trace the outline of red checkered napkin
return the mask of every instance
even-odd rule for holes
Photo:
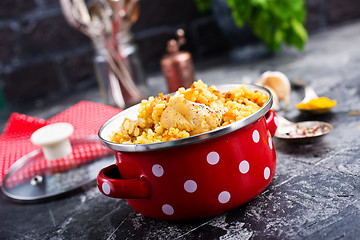
[[[120,112],[120,110],[106,105],[86,101],[82,101],[66,110],[47,120],[37,118],[17,113],[12,113],[0,138],[0,177],[1,181],[13,163],[23,156],[39,148],[31,143],[30,138],[33,132],[46,125],[59,122],[68,122],[74,126],[74,132],[70,139],[74,139],[84,137],[96,136],[99,129],[108,119]],[[42,159],[34,164],[27,166],[20,175],[16,173],[16,179],[11,179],[14,183],[22,180],[31,178],[35,172],[40,172],[45,169],[52,170],[56,172],[65,170],[85,163],[100,157],[111,154],[110,150],[102,146],[100,142],[75,145],[72,153],[61,159],[49,161]]]

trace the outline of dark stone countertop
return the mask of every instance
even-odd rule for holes
[[[291,49],[287,49],[273,57],[245,63],[210,63],[205,67],[198,68],[197,75],[207,83],[252,82],[265,70],[278,70],[284,72],[290,79],[301,77],[305,79],[314,87],[318,94],[337,100],[338,104],[330,113],[320,116],[301,115],[294,105],[303,98],[303,89],[292,88],[290,111],[282,114],[292,121],[315,119],[331,122],[335,129],[329,135],[312,142],[296,144],[273,139],[277,155],[277,168],[274,178],[268,188],[249,203],[218,216],[197,220],[178,222],[161,221],[145,217],[131,209],[124,200],[109,198],[101,194],[95,185],[87,186],[79,192],[66,197],[41,203],[24,204],[11,201],[1,193],[0,200],[0,239],[7,239],[360,239],[360,166],[359,162],[360,142],[360,49],[357,45],[360,41],[360,22],[353,22],[312,35],[304,53],[299,53]],[[92,89],[82,95],[54,105],[31,110],[25,113],[40,117],[48,117],[62,110],[81,99],[100,101],[99,95]],[[159,74],[148,78],[154,89],[163,91],[163,80]]]

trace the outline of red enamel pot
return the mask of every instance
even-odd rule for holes
[[[187,138],[167,142],[148,144],[116,144],[109,141],[109,135],[120,126],[125,117],[136,119],[138,105],[125,110],[108,121],[99,131],[99,136],[105,146],[115,151],[116,159],[116,164],[108,166],[100,171],[97,178],[98,188],[104,195],[115,198],[124,198],[133,209],[146,216],[159,219],[174,220],[193,219],[216,215],[237,207],[251,200],[263,191],[270,183],[275,173],[276,165],[276,157],[272,139],[277,127],[277,118],[274,112],[270,110],[272,103],[272,95],[267,89],[253,85],[246,85],[250,88],[265,92],[269,96],[269,100],[259,111],[244,119],[224,127],[205,133]],[[223,85],[217,87],[221,91],[227,91],[237,85]]]

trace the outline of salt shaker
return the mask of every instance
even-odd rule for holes
[[[191,86],[195,79],[194,72],[194,67],[191,54],[186,51],[179,51],[181,45],[185,44],[185,34],[182,29],[178,29],[176,33],[178,40],[172,39],[168,41],[167,46],[167,54],[162,58],[160,62],[162,70],[167,82],[169,92],[175,92],[178,88],[183,87],[187,88]]]

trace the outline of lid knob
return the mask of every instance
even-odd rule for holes
[[[67,155],[72,152],[72,148],[69,139],[74,130],[73,126],[68,123],[55,123],[43,127],[35,131],[32,135],[30,139],[33,144],[41,146],[44,156],[48,160],[53,160],[65,157]]]

